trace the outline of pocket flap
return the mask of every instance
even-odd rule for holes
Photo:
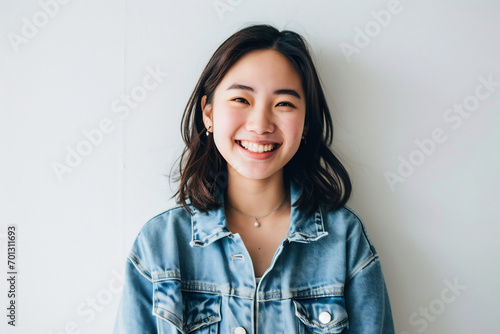
[[[160,282],[156,287],[154,294],[154,308],[153,313],[159,317],[173,324],[183,333],[189,333],[205,326],[221,321],[221,308],[222,296],[217,294],[181,291],[179,284],[172,282]]]
[[[202,327],[208,325],[221,321],[221,316],[220,312],[222,299],[221,295],[216,294],[196,293],[183,293],[184,298],[185,322],[186,332],[189,333]]]
[[[348,327],[348,316],[346,311],[344,298],[341,296],[329,296],[325,297],[302,299],[297,299],[293,300],[295,307],[295,314],[299,319],[308,329],[314,333],[341,333],[344,328]]]

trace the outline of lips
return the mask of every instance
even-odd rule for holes
[[[241,141],[236,141],[241,147],[250,152],[259,153],[264,153],[271,152],[277,149],[280,145],[276,143],[259,143],[243,140],[239,140]]]

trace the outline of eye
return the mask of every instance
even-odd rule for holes
[[[239,102],[249,104],[247,100],[243,98],[239,97],[232,99],[231,101]]]
[[[276,105],[277,106],[282,106],[295,108],[295,105],[291,104],[293,103],[287,102],[281,102]]]

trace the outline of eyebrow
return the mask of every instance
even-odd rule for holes
[[[278,89],[273,92],[274,95],[282,95],[282,94],[286,95],[290,95],[295,97],[299,99],[301,99],[301,98],[297,91],[296,91],[292,89]],[[252,92],[256,92],[255,91],[252,87],[240,84],[233,84],[226,90],[237,89],[244,90]]]

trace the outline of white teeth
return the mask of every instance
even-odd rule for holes
[[[258,144],[246,141],[240,141],[240,145],[249,151],[259,153],[268,152],[270,151],[274,148],[274,144],[265,144],[267,145]]]

